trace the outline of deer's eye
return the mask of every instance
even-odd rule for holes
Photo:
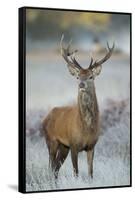
[[[92,79],[92,76],[90,76],[89,79]]]

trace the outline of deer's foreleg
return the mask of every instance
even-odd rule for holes
[[[76,148],[74,147],[72,147],[71,150],[71,156],[73,167],[75,177],[76,176],[78,176],[78,152]]]
[[[88,168],[88,173],[91,177],[92,179],[93,177],[93,166],[94,152],[94,147],[92,150],[88,150],[87,152],[87,156]]]

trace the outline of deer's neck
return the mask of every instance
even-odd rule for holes
[[[89,81],[87,90],[85,91],[80,91],[79,89],[78,98],[78,105],[80,118],[83,126],[83,129],[88,130],[88,131],[93,130],[97,127],[99,111],[98,112],[98,107],[96,95],[94,81],[92,80],[93,81]]]

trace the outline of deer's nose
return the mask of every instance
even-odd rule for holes
[[[80,82],[79,86],[80,88],[84,88],[85,86],[86,85],[82,82]]]

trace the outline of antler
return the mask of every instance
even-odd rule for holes
[[[108,42],[107,43],[107,47],[109,51],[107,53],[104,58],[103,58],[99,61],[97,62],[96,60],[93,64],[93,58],[91,58],[91,61],[89,66],[88,69],[91,69],[96,67],[100,65],[101,65],[111,57],[115,44],[113,43],[112,49],[111,47],[110,49]]]
[[[72,55],[73,55],[79,50],[75,50],[71,52],[70,53],[70,48],[72,40],[71,39],[67,47],[68,48],[64,48],[62,44],[62,43],[64,39],[64,35],[63,33],[61,39],[60,44],[61,50],[61,54],[65,60],[68,64],[69,65],[73,67],[75,67],[79,69],[83,69],[82,68],[78,62],[76,61],[75,56],[70,56]],[[70,57],[70,60],[69,58]]]

